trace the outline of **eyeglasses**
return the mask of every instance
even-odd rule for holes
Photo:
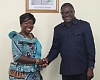
[[[59,12],[63,15],[70,14],[73,14],[73,11],[68,11],[64,12]]]

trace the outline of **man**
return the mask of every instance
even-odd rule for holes
[[[42,65],[43,67],[45,66],[46,68],[47,64],[46,64],[47,62],[49,65],[50,63],[50,62],[54,60],[58,55],[60,53],[62,59],[60,68],[60,74],[62,74],[62,80],[91,80],[93,77],[94,76],[93,71],[95,60],[95,48],[94,41],[92,33],[90,26],[90,24],[88,22],[81,20],[76,19],[75,15],[75,11],[73,6],[71,5],[73,4],[68,3],[64,3],[61,7],[61,12],[62,18],[64,21],[64,22],[58,25],[54,28],[54,34],[52,46],[49,53],[46,58],[43,59],[46,63],[45,64]]]

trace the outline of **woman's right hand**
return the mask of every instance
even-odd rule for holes
[[[42,58],[44,59],[36,59],[36,64],[37,64],[42,67],[44,68],[48,66],[48,59],[46,58]]]
[[[43,60],[41,59],[36,59],[36,64],[41,65],[43,64]]]

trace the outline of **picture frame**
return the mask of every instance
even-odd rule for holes
[[[35,13],[58,13],[59,11],[59,1],[57,0],[26,0],[26,12]]]

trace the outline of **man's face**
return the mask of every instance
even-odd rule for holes
[[[70,6],[64,6],[66,7],[62,7],[61,11],[62,19],[65,21],[63,22],[69,23],[73,20],[75,12],[73,8]]]

